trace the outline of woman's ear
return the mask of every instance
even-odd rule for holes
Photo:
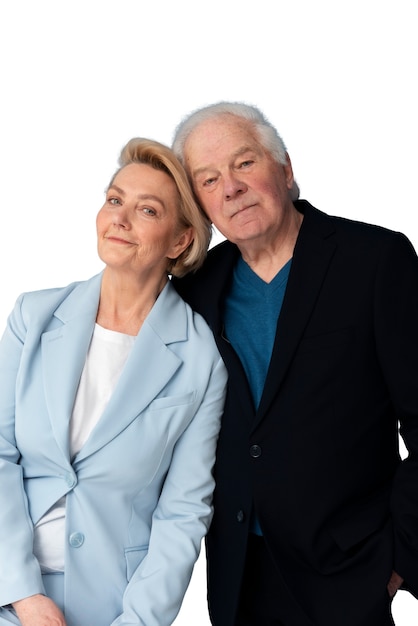
[[[172,245],[171,253],[166,256],[171,259],[175,259],[179,257],[187,248],[193,240],[194,236],[194,231],[193,227],[189,227],[181,232],[176,242]]]

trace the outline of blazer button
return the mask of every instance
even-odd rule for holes
[[[250,447],[250,456],[253,458],[257,458],[261,456],[261,448],[260,446],[255,444]]]
[[[67,474],[65,479],[68,487],[71,488],[73,488],[76,484],[77,482],[75,477],[71,474]]]
[[[81,532],[75,532],[70,535],[69,540],[71,547],[76,548],[80,547],[84,542],[84,536]]]
[[[245,513],[241,510],[240,509],[237,513],[236,518],[238,523],[243,523],[245,519]]]

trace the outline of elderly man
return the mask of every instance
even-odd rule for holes
[[[258,109],[238,103],[217,103],[193,113],[177,129],[173,147],[186,168],[201,206],[227,240],[211,250],[202,270],[174,282],[179,292],[209,323],[229,372],[229,388],[218,447],[216,469],[215,515],[207,540],[209,607],[214,626],[388,626],[394,623],[390,611],[391,598],[402,583],[416,596],[418,592],[418,259],[407,237],[379,227],[326,215],[299,197],[289,156],[275,129]],[[401,463],[398,444],[398,423],[410,456]]]

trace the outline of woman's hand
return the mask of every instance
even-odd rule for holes
[[[56,604],[49,598],[41,594],[37,594],[13,603],[13,607],[20,621],[22,626],[66,626],[66,622],[63,614]]]

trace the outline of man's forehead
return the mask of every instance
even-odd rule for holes
[[[200,135],[214,136],[218,134],[245,134],[254,135],[254,131],[252,123],[249,121],[234,115],[228,114],[223,114],[200,122],[190,133],[189,138]]]
[[[245,120],[229,115],[229,119],[221,118],[215,118],[201,122],[190,134],[185,144],[185,154],[188,161],[192,161],[201,160],[206,162],[211,160],[211,155],[226,156],[232,158],[237,157],[249,151],[262,152],[263,148],[252,126]]]

